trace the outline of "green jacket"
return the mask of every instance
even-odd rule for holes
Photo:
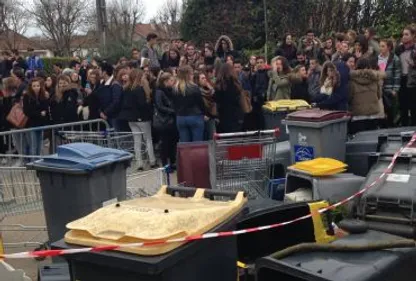
[[[269,71],[268,75],[269,77],[269,83],[267,93],[267,100],[270,101],[276,101],[284,99],[290,99],[291,91],[291,86],[289,74],[280,74],[280,76],[277,72],[273,71]]]

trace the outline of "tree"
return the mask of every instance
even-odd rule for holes
[[[143,2],[140,0],[112,0],[107,6],[107,21],[106,26],[107,42],[107,46],[103,52],[104,56],[111,57],[118,57],[125,56],[131,52],[131,48],[134,46],[136,25],[141,22],[145,14],[145,10]]]
[[[33,10],[31,12],[37,25],[39,26],[45,36],[52,41],[55,48],[55,53],[58,55],[70,56],[71,52],[71,43],[73,36],[85,26],[87,22],[88,12],[91,7],[91,1],[87,0],[34,0]]]
[[[403,26],[416,21],[416,0],[290,0],[286,1],[276,0],[267,0],[268,38],[281,39],[285,33],[289,32],[299,38],[304,35],[307,29],[312,28],[318,36],[331,34],[338,31],[342,32],[352,29],[360,32],[367,27],[373,26],[380,30],[382,36],[397,36]],[[236,44],[237,48],[249,48],[260,49],[265,43],[265,31],[263,1],[259,0],[192,0],[187,2],[187,7],[182,18],[181,31],[185,39],[194,40],[198,43],[213,40],[224,33],[230,36]]]
[[[161,36],[167,39],[172,39],[180,37],[180,22],[182,14],[182,4],[177,0],[167,0],[163,6],[158,10],[157,14],[151,21],[156,27],[157,33]]]
[[[110,39],[120,41],[121,44],[126,45],[132,45],[134,37],[136,25],[143,19],[145,9],[143,3],[137,0],[113,0],[107,7],[108,18],[107,29],[107,34]]]
[[[26,32],[30,21],[28,11],[24,9],[21,2],[17,0],[7,0],[3,2],[1,8],[1,13],[0,34],[2,35],[2,39],[9,50],[16,49],[18,48],[18,40],[20,36]]]
[[[233,41],[235,45],[241,48],[249,46],[263,40],[262,44],[264,44],[263,32],[264,28],[259,28],[263,23],[262,19],[264,15],[257,13],[258,7],[254,5],[253,0],[229,0],[225,1],[199,0],[188,1],[181,22],[181,34],[185,39],[193,41],[198,44],[208,41],[215,42],[219,36],[224,34],[229,36]]]

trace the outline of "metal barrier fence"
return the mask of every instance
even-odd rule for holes
[[[44,249],[48,248],[47,234],[46,233],[47,228],[43,225],[36,226],[27,218],[21,222],[22,215],[27,215],[32,214],[39,217],[44,217],[44,211],[40,184],[35,171],[28,170],[24,167],[0,167],[0,234],[13,233],[19,233],[19,238],[11,242],[5,239],[4,244],[4,249],[19,248]],[[127,199],[152,196],[160,189],[162,185],[169,185],[169,167],[165,167],[138,173],[133,173],[128,176],[126,195]]]
[[[0,154],[0,232],[6,233],[25,232],[24,241],[5,242],[6,248],[25,247],[42,249],[46,247],[46,226],[39,226],[27,225],[28,221],[23,218],[24,224],[20,222],[21,218],[31,214],[38,216],[43,216],[43,205],[40,185],[35,171],[27,170],[24,164],[38,159],[42,156],[53,154],[59,145],[77,142],[91,143],[105,147],[125,150],[133,154],[135,160],[128,172],[128,186],[126,195],[128,199],[153,195],[160,189],[161,185],[169,183],[166,168],[162,168],[138,173],[136,171],[137,166],[142,167],[147,150],[142,133],[122,132],[115,132],[104,119],[77,122],[1,132],[0,137],[6,146]]]
[[[16,167],[25,165],[23,163],[39,158],[40,155],[47,155],[55,153],[58,146],[67,142],[61,132],[64,131],[76,131],[86,133],[90,133],[102,131],[110,131],[110,126],[106,121],[101,119],[95,119],[97,120],[92,120],[68,123],[23,129],[0,132],[0,138],[2,138],[3,150],[0,154],[0,166]]]

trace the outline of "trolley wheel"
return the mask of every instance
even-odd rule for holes
[[[34,249],[34,251],[41,251],[48,250],[49,248],[49,247],[48,243],[45,243],[40,246]],[[35,257],[34,259],[37,261],[43,261],[47,258],[45,257]]]

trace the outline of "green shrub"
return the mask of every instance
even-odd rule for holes
[[[250,49],[247,49],[243,50],[242,55],[243,58],[246,62],[252,56],[264,56],[265,54],[265,46],[262,47],[262,48],[254,50]],[[274,42],[269,42],[267,46],[268,46],[268,54],[266,60],[267,58],[268,63],[270,63],[273,57],[276,50],[277,46]]]
[[[119,41],[108,42],[106,48],[100,48],[100,52],[101,58],[102,58],[108,61],[109,63],[116,64],[118,60],[122,57],[130,58],[131,54],[132,48],[136,48],[140,51],[146,43],[145,41],[141,40],[138,41],[131,44],[132,43],[128,43]],[[159,49],[158,52],[161,56],[161,52]]]
[[[44,65],[44,71],[45,71],[47,75],[51,75],[53,72],[53,65],[58,62],[60,62],[63,66],[63,68],[69,67],[70,61],[74,58],[66,57],[52,57],[50,58],[42,58]]]

